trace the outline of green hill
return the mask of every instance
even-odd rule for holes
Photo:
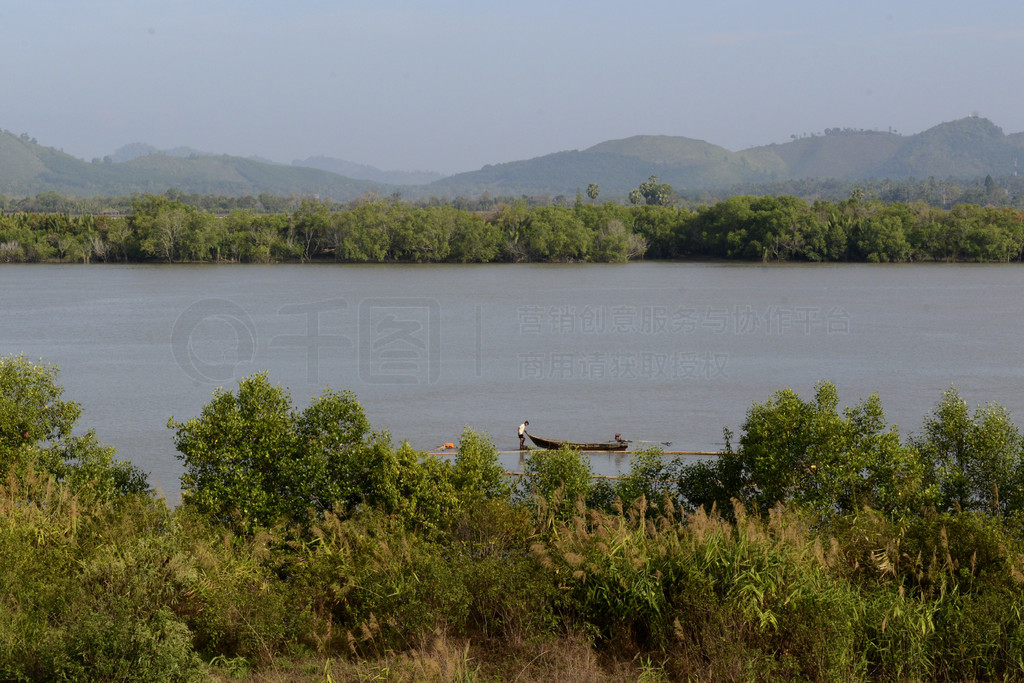
[[[34,151],[38,146],[31,143],[23,137],[19,137],[3,131],[0,135],[0,171],[3,177],[3,186],[16,187],[29,184],[35,178],[46,172],[46,166]]]
[[[909,136],[886,132],[827,128],[824,134],[734,152],[704,141],[675,136],[639,136],[603,142],[582,151],[562,151],[532,159],[492,165],[422,185],[392,185],[350,178],[324,169],[271,163],[232,156],[147,154],[122,162],[87,162],[9,132],[0,133],[0,194],[23,196],[52,191],[72,196],[126,195],[135,192],[161,192],[174,188],[186,193],[241,195],[315,195],[343,202],[370,192],[389,194],[397,190],[406,198],[476,196],[486,192],[494,196],[570,196],[596,182],[605,198],[621,198],[653,174],[680,191],[715,190],[811,178],[850,181],[873,179],[936,178],[975,179],[986,175],[1005,176],[1018,172],[1018,159],[1024,156],[1024,132],[1008,135],[985,118],[967,117]]]
[[[280,165],[231,156],[193,155],[186,158],[161,154],[147,154],[122,163],[106,162],[87,162],[52,148],[39,145],[30,139],[3,131],[0,135],[0,195],[28,196],[50,191],[72,196],[126,195],[137,192],[162,192],[174,188],[186,193],[217,194],[236,196],[266,193],[277,195],[315,195],[340,201],[356,198],[368,192],[390,193],[391,188],[374,182],[350,179],[324,170]]]
[[[836,178],[850,180],[875,176],[877,169],[896,155],[902,143],[902,138],[896,134],[867,131],[839,132],[797,139],[789,143],[756,148],[748,151],[773,155],[779,159],[781,166],[780,174],[784,179],[813,177],[824,178]]]
[[[986,119],[975,117],[971,117],[939,125],[907,139],[900,152],[884,165],[879,175],[898,178],[909,176],[923,177],[934,176],[974,177],[987,175],[998,176],[1011,174],[1014,170],[1014,160],[1022,150],[996,126]]]
[[[641,135],[623,139],[604,142],[587,149],[586,153],[616,155],[634,157],[643,161],[662,164],[685,163],[716,163],[733,154],[724,148],[699,140],[675,136],[649,136]]]
[[[863,179],[949,177],[962,179],[1010,175],[1017,170],[1016,159],[1024,156],[1024,134],[1006,135],[988,120],[970,116],[909,136],[877,131],[827,129],[825,134],[796,139],[788,143],[757,147],[735,152],[703,141],[671,136],[639,136],[604,142],[582,151],[561,152],[533,159],[486,167],[476,172],[460,174],[423,187],[423,194],[472,196],[486,190],[493,195],[546,194],[551,196],[569,194],[596,182],[605,196],[622,196],[652,174],[679,190],[723,189],[735,186],[812,178],[854,181]]]
[[[772,178],[784,171],[784,166],[776,156],[758,152],[735,153],[705,142],[670,136],[638,136],[624,140],[608,141],[582,151],[559,152],[529,160],[486,166],[478,171],[458,174],[419,188],[409,188],[409,193],[418,196],[474,196],[486,191],[494,196],[547,195],[574,195],[575,190],[596,182],[605,194],[624,194],[654,174],[675,187],[725,187]]]

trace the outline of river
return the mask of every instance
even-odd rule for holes
[[[737,431],[751,405],[788,386],[810,399],[817,381],[832,381],[847,406],[877,392],[888,417],[904,436],[918,430],[945,390],[954,385],[972,406],[996,402],[1022,416],[1024,270],[1018,265],[775,265],[645,262],[623,265],[5,265],[0,268],[0,351],[58,365],[66,398],[83,404],[81,424],[150,474],[150,481],[176,501],[181,471],[166,420],[196,416],[217,387],[233,388],[241,378],[264,370],[302,406],[326,387],[355,391],[373,426],[426,451],[457,440],[465,426],[488,433],[502,451],[518,447],[514,429],[526,418],[535,435],[584,441],[609,441],[616,432],[635,442],[671,443],[670,450],[706,451],[721,448],[723,426]],[[609,474],[628,466],[628,456],[592,455],[595,471]],[[503,464],[517,470],[519,454],[505,453]]]

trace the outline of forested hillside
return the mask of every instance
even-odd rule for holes
[[[736,152],[702,141],[670,136],[640,136],[598,144],[583,151],[562,152],[533,159],[485,167],[479,171],[457,175],[426,186],[434,194],[473,196],[485,191],[494,194],[532,194],[569,194],[596,182],[610,196],[622,196],[652,174],[681,191],[709,190],[718,191],[740,185],[779,183],[801,179],[853,181],[870,179],[947,178],[963,179],[990,176],[1012,176],[1018,172],[1018,157],[1024,157],[1024,134],[1007,135],[986,118],[968,117],[909,136],[889,132],[828,128],[820,134],[793,137],[790,142],[752,148]]]
[[[323,170],[273,164],[224,155],[193,155],[182,157],[169,154],[147,154],[116,163],[112,158],[87,162],[50,147],[42,146],[27,135],[17,136],[7,131],[0,133],[0,194],[22,196],[53,192],[79,197],[105,196],[164,191],[174,188],[186,192],[237,196],[267,193],[285,196],[293,194],[330,197],[340,200],[356,198],[365,193],[382,189],[379,183],[351,179]]]
[[[793,136],[792,141],[734,152],[707,142],[680,137],[643,135],[604,142],[583,150],[560,151],[532,159],[488,165],[478,170],[428,182],[436,174],[370,174],[365,167],[316,156],[290,166],[225,155],[155,153],[145,145],[132,145],[131,153],[88,162],[41,145],[28,135],[0,134],[0,194],[21,197],[53,191],[79,197],[158,193],[173,189],[184,192],[236,196],[261,194],[315,196],[336,201],[352,200],[370,191],[382,195],[398,194],[408,199],[474,197],[487,193],[493,196],[569,196],[593,183],[600,186],[605,198],[623,201],[630,190],[653,174],[683,193],[736,194],[735,188],[760,186],[805,180],[845,182],[939,178],[963,181],[988,177],[1015,178],[1024,149],[1024,133],[1008,135],[987,119],[970,117],[942,124],[915,135],[843,128],[827,128],[820,134]],[[375,178],[378,182],[344,177],[346,172]]]

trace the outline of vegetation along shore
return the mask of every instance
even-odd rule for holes
[[[54,367],[11,356],[0,359],[0,678],[7,680],[569,680],[1024,680],[1024,439],[1006,411],[995,404],[973,409],[950,388],[914,434],[904,436],[887,423],[877,395],[840,410],[836,387],[823,381],[809,399],[784,389],[749,408],[738,436],[726,432],[723,453],[703,463],[670,460],[656,449],[633,453],[630,471],[620,480],[592,479],[587,458],[570,450],[529,452],[522,478],[507,477],[487,436],[466,429],[450,458],[419,452],[372,428],[352,393],[326,391],[301,409],[263,374],[217,391],[198,415],[167,421],[184,468],[182,503],[173,509],[151,492],[145,475],[80,426],[80,406],[63,396]]]
[[[343,204],[313,199],[285,199],[266,196],[230,199],[183,195],[175,191],[126,199],[113,214],[99,210],[83,213],[82,203],[52,193],[21,202],[4,201],[5,211],[0,217],[0,262],[240,262],[244,263],[309,262],[375,263],[380,262],[624,262],[637,258],[834,262],[1016,262],[1024,255],[1024,211],[1016,204],[1007,206],[1005,192],[993,185],[978,195],[978,203],[955,203],[946,208],[924,201],[886,201],[866,197],[862,188],[855,188],[847,199],[810,201],[790,195],[742,195],[703,204],[679,202],[671,188],[653,176],[632,192],[629,205],[598,201],[600,190],[593,184],[573,202],[534,204],[525,199],[463,201],[461,205],[416,205],[391,197],[370,196]]]

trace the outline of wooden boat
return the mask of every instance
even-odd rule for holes
[[[528,432],[525,433],[537,447],[545,449],[557,449],[564,446],[583,451],[625,451],[628,447],[629,441],[618,438],[614,441],[601,443],[589,442],[575,442],[547,439],[533,435]]]

